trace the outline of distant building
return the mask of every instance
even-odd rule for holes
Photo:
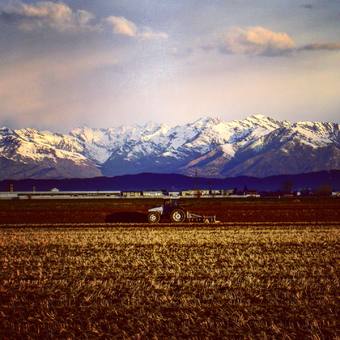
[[[200,196],[204,196],[202,197],[206,196],[210,196],[210,190],[199,190],[200,194]]]
[[[245,191],[244,189],[243,195],[247,197],[258,197],[260,196],[257,192],[256,190],[250,190],[246,189]]]
[[[158,197],[162,197],[164,196],[164,192],[162,191],[143,191],[142,195],[144,196],[142,197],[148,197],[152,198],[153,197],[157,198]]]
[[[121,194],[122,197],[128,198],[132,198],[141,197],[143,196],[143,192],[141,191],[122,191]]]
[[[178,197],[182,194],[181,193],[180,191],[169,191],[168,194],[168,196],[173,197]]]
[[[221,190],[221,194],[224,196],[229,196],[235,194],[235,189],[223,189],[225,190]]]
[[[193,197],[197,196],[197,192],[200,190],[183,190],[185,191],[181,191],[181,196],[186,197]]]
[[[213,189],[215,190],[210,190],[210,195],[214,197],[215,196],[222,196],[223,192],[223,190],[219,190]]]
[[[18,195],[17,193],[9,192],[0,192],[0,200],[3,199],[5,200],[18,199]]]

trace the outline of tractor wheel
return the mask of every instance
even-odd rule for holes
[[[160,213],[156,212],[150,212],[148,215],[148,222],[151,223],[158,223],[160,220]]]
[[[176,223],[180,223],[185,221],[186,215],[185,211],[181,209],[176,209],[171,212],[170,217],[171,221]]]

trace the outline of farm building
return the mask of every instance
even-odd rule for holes
[[[223,194],[223,190],[210,190],[210,195],[214,197],[215,196],[222,196]]]
[[[206,197],[204,196],[210,196],[210,190],[199,190],[200,196]]]
[[[143,197],[161,197],[165,196],[165,193],[162,191],[143,191],[143,194],[142,192]]]
[[[120,191],[105,191],[101,192],[93,191],[95,192],[73,191],[47,191],[45,192],[0,192],[0,199],[18,199],[22,200],[31,199],[90,199],[119,198],[121,194]]]
[[[3,199],[3,200],[18,199],[18,197],[17,193],[11,192],[1,192],[0,195],[0,200]]]
[[[122,197],[129,198],[134,198],[141,197],[143,196],[143,192],[141,191],[122,191],[121,194]]]
[[[181,192],[181,196],[186,197],[195,197],[200,196],[200,190],[184,190],[182,191]]]
[[[223,189],[225,190],[221,190],[221,194],[224,196],[229,196],[234,194],[235,193],[235,189]]]
[[[173,197],[179,197],[181,196],[181,192],[179,191],[169,191],[168,194],[168,196]]]

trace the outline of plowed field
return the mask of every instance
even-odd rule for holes
[[[138,199],[82,200],[32,200],[0,201],[0,224],[19,223],[142,223],[147,221],[147,209],[162,204],[162,200],[150,199]],[[205,199],[181,199],[182,205],[190,211],[201,214],[210,215],[216,215],[218,220],[225,222],[311,222],[340,221],[340,199],[332,198],[315,198],[287,199],[216,199],[211,198]]]
[[[242,338],[273,339],[335,339],[338,331],[339,305],[337,298],[339,290],[339,269],[338,258],[340,242],[340,225],[314,224],[268,224],[264,227],[260,225],[244,224],[242,228],[230,226],[203,227],[185,226],[170,227],[166,225],[157,227],[55,228],[0,228],[0,339],[97,338],[132,338],[136,339],[169,338],[219,338],[236,339]]]

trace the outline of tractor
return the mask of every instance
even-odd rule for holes
[[[205,216],[193,213],[188,211],[179,204],[179,199],[165,199],[162,205],[152,208],[148,210],[148,222],[154,224],[159,223],[162,218],[169,219],[173,223],[182,223],[186,221],[189,222],[218,223],[215,216]]]

